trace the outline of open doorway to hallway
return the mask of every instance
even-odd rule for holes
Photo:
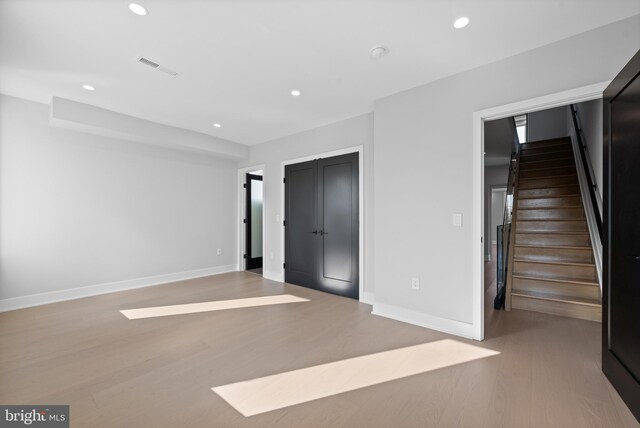
[[[600,194],[602,151],[602,105],[601,98],[580,103],[557,106],[547,109],[520,112],[516,115],[484,122],[485,232],[485,269],[496,270],[485,277],[485,291],[494,295],[494,309],[516,309],[595,321],[601,321],[601,289],[600,285],[601,239],[597,232],[601,218],[601,198]],[[498,211],[505,213],[498,218]],[[501,194],[504,185],[507,191]]]
[[[263,182],[263,170],[248,171],[245,175],[244,190],[244,216],[243,220],[244,230],[244,267],[246,271],[259,275],[263,275],[263,219],[264,205]]]

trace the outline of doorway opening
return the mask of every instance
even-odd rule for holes
[[[263,273],[263,217],[264,205],[263,182],[263,170],[256,170],[247,173],[245,177],[245,195],[246,200],[245,205],[245,270],[260,275]]]
[[[237,267],[239,271],[246,271],[254,274],[263,275],[263,257],[265,244],[264,237],[264,215],[266,203],[264,196],[264,178],[266,170],[264,165],[255,165],[255,166],[238,169],[237,218],[237,246],[238,262]]]
[[[491,241],[485,232],[488,228],[487,206],[490,202],[489,197],[491,193],[485,175],[485,167],[490,165],[487,161],[488,157],[485,124],[490,121],[518,116],[529,113],[602,98],[602,94],[609,82],[600,83],[514,103],[474,112],[473,116],[474,138],[474,182],[479,183],[474,189],[473,208],[473,225],[474,235],[479,238],[474,249],[473,264],[474,270],[473,303],[473,337],[477,340],[484,340],[485,307],[491,307],[485,300],[485,263],[487,250]],[[527,138],[532,140],[531,130],[527,128]],[[516,130],[514,125],[514,131],[517,136]]]

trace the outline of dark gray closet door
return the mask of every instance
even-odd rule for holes
[[[358,153],[306,162],[285,167],[285,205],[286,209],[285,244],[285,282],[292,283],[327,292],[357,299],[359,295],[359,223]]]
[[[604,92],[603,108],[604,112],[603,130],[604,134],[604,224],[603,257],[603,326],[602,369],[634,415],[640,422],[640,181],[640,50],[616,77]]]
[[[316,262],[318,255],[318,233],[316,212],[317,194],[317,161],[311,161],[298,164],[285,166],[285,205],[286,209],[285,218],[286,223],[285,230],[285,281],[291,283],[313,288],[317,286]]]
[[[359,260],[358,205],[358,154],[350,154],[331,158],[319,159],[318,164],[318,221],[321,244],[320,249],[321,253],[318,259],[318,289],[336,294],[354,298],[359,298],[359,275],[358,264]]]

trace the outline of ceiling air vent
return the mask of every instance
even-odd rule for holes
[[[175,71],[161,65],[155,62],[141,56],[137,58],[138,62],[139,62],[171,76],[176,77],[178,76],[178,72]]]

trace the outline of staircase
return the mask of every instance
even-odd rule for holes
[[[514,210],[515,232],[511,289],[511,307],[515,308],[595,321],[601,321],[600,289],[578,181],[572,146],[569,138],[564,138],[521,144],[517,192]]]

